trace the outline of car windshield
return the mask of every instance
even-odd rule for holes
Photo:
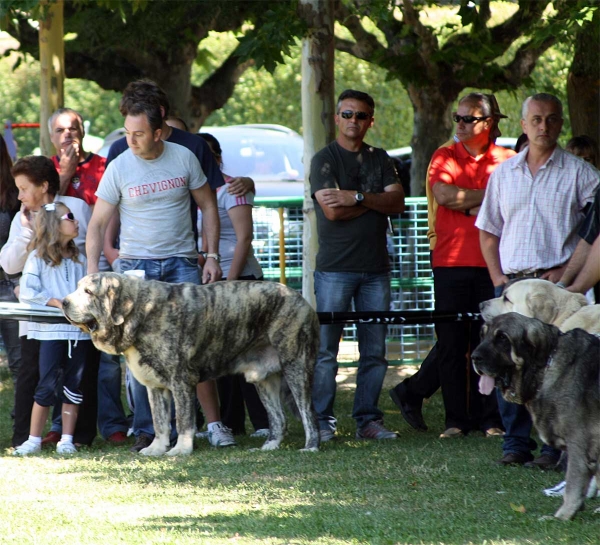
[[[223,172],[233,176],[248,176],[257,181],[294,180],[304,180],[304,170],[302,162],[303,154],[303,139],[298,135],[263,129],[255,129],[231,127],[206,127],[201,130],[212,134],[219,140],[223,153]]]

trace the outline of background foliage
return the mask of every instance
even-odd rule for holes
[[[300,46],[291,47],[289,56],[284,56],[285,64],[279,65],[272,74],[263,68],[259,69],[250,68],[244,73],[231,98],[223,108],[213,113],[207,120],[207,125],[223,125],[243,123],[278,123],[289,127],[301,133],[300,85],[301,79]],[[342,52],[336,52],[335,82],[337,92],[349,87],[367,91],[374,96],[377,104],[376,124],[369,136],[369,143],[388,149],[408,145],[411,137],[413,111],[407,93],[398,80],[388,80],[386,70]],[[502,109],[510,118],[501,122],[503,135],[517,137],[520,133],[520,104],[524,98],[534,92],[547,91],[557,94],[566,106],[566,77],[573,53],[571,44],[561,43],[548,51],[540,60],[532,76],[533,85],[523,87],[515,92],[500,91],[497,96]],[[39,63],[28,56],[14,71],[18,56],[12,54],[0,60],[0,120],[4,122],[9,119],[13,122],[37,122],[39,114]],[[102,90],[97,84],[86,80],[68,79],[65,83],[65,104],[81,112],[91,123],[90,133],[102,137],[123,124],[118,109],[119,93]],[[202,42],[193,72],[193,84],[199,84],[225,59],[238,43],[234,33],[212,33]],[[39,144],[38,130],[15,130],[20,156],[31,153]],[[563,143],[571,137],[568,114],[562,137]]]

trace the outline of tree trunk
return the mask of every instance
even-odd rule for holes
[[[411,197],[425,196],[425,181],[428,166],[434,151],[450,138],[453,130],[451,115],[451,110],[453,103],[457,96],[451,96],[443,95],[438,87],[417,87],[410,84],[407,89],[413,108],[414,114],[413,135],[411,140],[412,152],[411,175]]]
[[[334,59],[333,0],[301,0],[301,11],[309,26],[308,34],[302,41],[302,120],[304,140],[304,154],[303,159],[305,174],[303,248],[303,278],[302,289],[304,298],[316,307],[313,276],[318,248],[318,240],[314,205],[311,195],[309,178],[311,161],[315,153],[331,142],[335,137],[334,110]]]
[[[54,148],[51,142],[48,127],[48,119],[57,108],[64,106],[64,62],[63,1],[50,2],[44,0],[48,5],[45,19],[39,21],[40,73],[40,146],[42,155],[51,156],[54,152]]]
[[[572,136],[586,135],[592,137],[600,146],[600,12],[596,10],[592,21],[581,27],[577,35],[573,61],[568,75],[567,86],[568,103],[572,132]]]

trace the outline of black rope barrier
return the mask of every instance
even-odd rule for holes
[[[414,325],[451,322],[482,321],[480,313],[450,313],[442,311],[419,310],[405,311],[340,312],[321,312],[317,313],[321,324],[326,325],[344,323],[353,324],[382,324],[405,325]]]
[[[441,311],[421,310],[407,310],[403,311],[341,312],[317,312],[321,325],[341,324],[377,324],[410,325],[430,324],[434,323],[482,321],[480,313],[450,313]],[[68,323],[61,311],[52,307],[40,308],[18,303],[0,303],[0,319],[45,323]]]

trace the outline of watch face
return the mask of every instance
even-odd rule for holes
[[[364,200],[364,195],[362,193],[358,192],[355,196],[356,201],[360,202]]]

